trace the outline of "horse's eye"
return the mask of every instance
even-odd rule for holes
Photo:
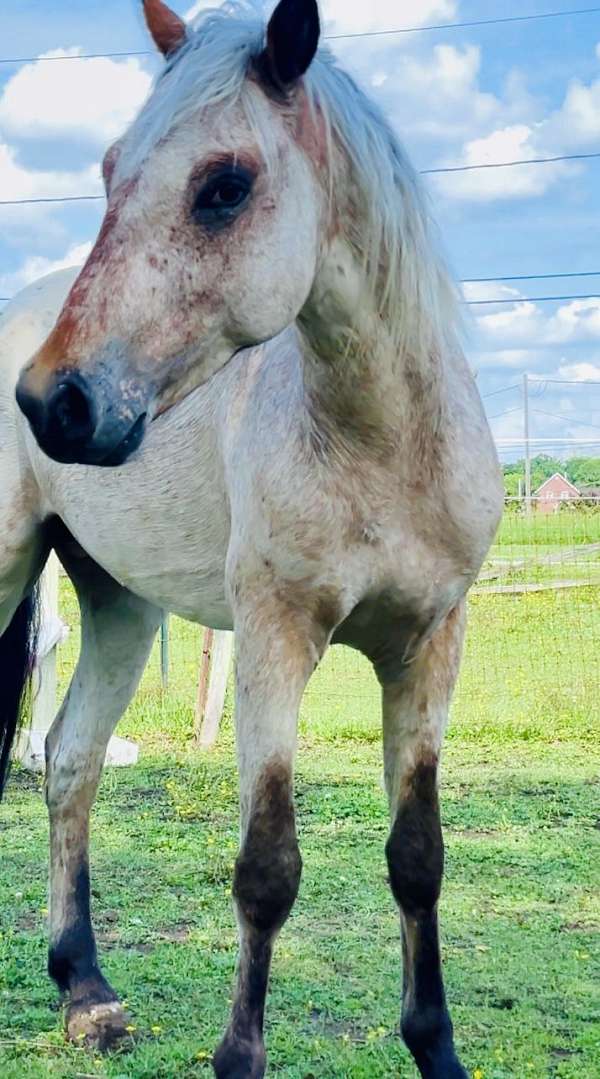
[[[201,223],[220,227],[232,222],[248,201],[252,189],[253,177],[245,170],[232,168],[211,177],[204,185],[196,196],[193,207],[193,216]]]

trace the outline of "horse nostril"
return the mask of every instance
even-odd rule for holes
[[[45,424],[45,406],[43,401],[29,392],[25,387],[21,379],[16,387],[16,398],[18,406],[27,419],[34,433],[43,431]]]
[[[63,441],[70,442],[84,443],[93,435],[96,427],[96,410],[92,394],[86,382],[81,376],[71,375],[61,379],[49,399],[47,407],[47,427],[60,436]]]

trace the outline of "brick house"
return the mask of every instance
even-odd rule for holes
[[[578,488],[563,475],[559,473],[555,473],[540,486],[534,493],[535,504],[538,512],[547,513],[557,512],[565,501],[570,501],[582,498]]]

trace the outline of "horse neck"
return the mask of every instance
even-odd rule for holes
[[[349,243],[340,238],[333,242],[319,269],[310,296],[298,320],[303,348],[304,379],[311,412],[354,435],[367,434],[369,438],[391,437],[396,444],[400,431],[408,438],[414,429],[439,428],[442,408],[443,360],[439,353],[411,348],[411,343],[387,317],[381,315],[372,289],[366,281],[364,268]]]

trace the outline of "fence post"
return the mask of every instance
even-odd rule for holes
[[[165,692],[168,689],[170,666],[169,628],[170,630],[169,615],[166,611],[161,622],[160,633],[160,648],[161,680],[162,688]]]
[[[224,705],[233,647],[233,633],[226,631],[215,631],[207,629],[204,636],[203,651],[198,688],[195,728],[196,739],[200,748],[207,749],[213,747],[217,739]]]
[[[25,768],[35,772],[43,772],[45,768],[45,741],[47,733],[54,720],[57,707],[57,647],[66,637],[69,631],[59,618],[59,561],[52,551],[40,582],[40,629],[37,654],[32,681],[32,715],[31,728],[21,731],[16,745],[15,756]],[[113,765],[129,765],[137,762],[139,751],[137,744],[113,735],[107,750],[106,763]]]
[[[43,772],[45,765],[45,737],[54,717],[56,706],[56,646],[68,633],[67,627],[63,626],[58,617],[58,561],[52,551],[40,583],[40,630],[37,644],[38,650],[32,677],[32,708],[31,727],[20,731],[15,748],[15,756],[25,768],[35,772]]]

